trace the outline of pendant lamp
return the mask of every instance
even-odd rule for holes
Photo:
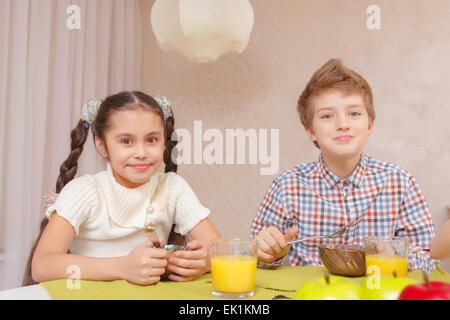
[[[215,62],[225,53],[234,51],[242,53],[248,45],[254,21],[253,8],[248,0],[156,0],[151,10],[151,25],[159,46],[165,52],[176,52],[185,56],[190,60],[196,62]]]

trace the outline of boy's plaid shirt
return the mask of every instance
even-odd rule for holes
[[[370,236],[385,237],[409,237],[409,249],[408,266],[410,270],[422,269],[428,273],[433,270],[434,264],[429,251],[430,242],[435,235],[430,211],[416,179],[403,169],[391,163],[383,162],[362,154],[359,164],[352,174],[345,180],[338,177],[326,168],[321,154],[317,162],[301,164],[287,171],[274,180],[267,192],[252,223],[250,236],[254,237],[263,229],[273,225],[285,234],[295,224],[299,229],[296,239],[321,235],[328,235],[338,230],[353,220],[362,217],[361,221],[341,236],[333,239],[314,239],[292,245],[287,257],[290,265],[323,265],[320,258],[318,246],[322,244],[338,244],[342,243],[363,244],[363,239]]]

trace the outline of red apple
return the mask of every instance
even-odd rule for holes
[[[425,272],[423,272],[425,281],[425,283],[421,284],[415,284],[407,286],[401,293],[398,300],[450,300],[450,283],[440,282],[436,281],[430,282]]]

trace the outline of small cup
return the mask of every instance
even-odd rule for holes
[[[175,251],[186,250],[187,250],[185,246],[180,245],[166,244],[167,245],[163,245],[162,248],[167,250],[169,253],[168,257],[172,256],[174,255]],[[167,269],[166,269],[164,274],[161,276],[161,280],[164,281],[171,280],[167,277],[173,272],[171,272]]]
[[[212,293],[216,296],[229,299],[232,298],[244,298],[254,296],[254,291],[255,277],[257,265],[257,249],[258,243],[256,239],[251,240],[235,239],[226,240],[220,239],[213,239],[211,242],[211,266],[212,284],[213,288]]]
[[[397,237],[391,238],[369,237],[364,240],[364,246],[366,265],[366,274],[379,273],[382,275],[398,277],[405,277],[408,272],[408,250],[409,240],[406,238],[401,238]]]

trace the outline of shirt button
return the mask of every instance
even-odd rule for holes
[[[149,206],[148,208],[147,206],[147,214],[152,214],[154,210],[153,207]]]

